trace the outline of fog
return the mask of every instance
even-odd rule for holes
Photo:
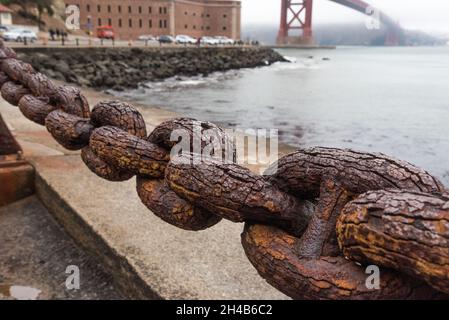
[[[449,1],[439,0],[365,0],[371,5],[382,10],[401,24],[404,28],[420,30],[435,33],[449,33]],[[275,25],[279,24],[280,7],[280,0],[242,0],[242,25],[265,24]],[[313,22],[316,24],[335,23],[349,23],[362,21],[364,18],[362,14],[327,0],[314,0]]]

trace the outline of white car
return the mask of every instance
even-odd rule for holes
[[[220,42],[216,39],[212,37],[207,36],[203,36],[205,37],[202,37],[200,41],[202,43],[200,44],[211,45],[218,45],[219,43]]]
[[[186,35],[177,35],[175,38],[176,43],[183,44],[194,44],[198,41],[194,38]]]
[[[155,41],[157,40],[156,37],[155,37],[151,35],[140,35],[138,38],[139,41]]]
[[[231,39],[225,36],[217,36],[213,38],[217,40],[219,44],[226,45],[234,45],[234,40]]]
[[[24,29],[12,29],[12,30],[4,32],[3,34],[3,38],[7,41],[14,41],[21,42],[25,39],[31,42],[37,41],[37,37],[36,33],[30,30]]]

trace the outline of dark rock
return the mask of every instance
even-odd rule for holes
[[[75,49],[65,48],[52,49],[38,48],[18,50],[21,58],[30,63],[38,70],[56,79],[75,83],[79,85],[105,89],[123,90],[129,88],[136,88],[140,82],[155,81],[176,76],[186,76],[207,75],[216,71],[224,71],[232,69],[250,68],[269,65],[275,62],[287,62],[281,55],[271,49],[258,47],[254,48],[238,48],[79,48]]]

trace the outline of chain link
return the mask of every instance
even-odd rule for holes
[[[235,163],[235,153],[227,160],[225,153],[206,158],[199,156],[210,141],[202,139],[197,153],[170,158],[170,150],[178,141],[171,136],[175,129],[186,130],[192,142],[210,132],[224,151],[235,150],[232,138],[214,124],[186,118],[175,119],[163,123],[148,135],[142,115],[132,105],[117,101],[100,102],[90,111],[87,100],[77,88],[55,84],[43,74],[34,71],[32,66],[17,59],[15,52],[0,42],[0,77],[1,95],[7,102],[18,107],[25,117],[47,128],[56,141],[69,150],[81,150],[81,158],[92,172],[110,181],[125,181],[137,175],[137,193],[144,204],[156,215],[172,225],[188,230],[202,230],[213,226],[223,218],[235,222],[246,222],[241,239],[246,255],[262,277],[275,287],[291,297],[301,299],[387,299],[444,298],[449,292],[449,202],[445,187],[430,174],[405,162],[393,159],[384,155],[329,148],[314,148],[297,151],[282,158],[268,170],[269,175],[260,176]],[[359,263],[389,268],[382,271],[380,288],[373,290],[366,286],[367,275]]]

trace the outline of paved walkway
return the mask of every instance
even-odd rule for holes
[[[14,298],[31,299],[121,299],[122,297],[112,283],[112,277],[90,256],[80,249],[55,221],[37,197],[33,196],[0,208],[0,299],[10,299]],[[66,272],[68,266],[78,266],[80,274],[80,289],[68,290],[65,284],[68,276]]]

